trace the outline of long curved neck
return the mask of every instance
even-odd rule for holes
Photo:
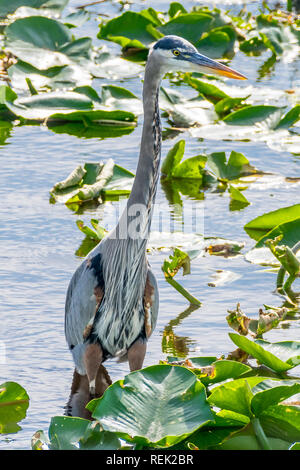
[[[126,226],[126,238],[135,238],[148,239],[156,193],[159,174],[159,168],[161,153],[161,127],[158,98],[161,79],[161,70],[150,56],[147,62],[145,70],[143,93],[143,98],[144,118],[139,158],[136,174],[131,193],[128,200],[126,209],[122,215],[118,225],[119,236],[124,237],[124,229]],[[140,236],[135,230],[139,230]]]
[[[154,202],[157,184],[161,150],[161,127],[158,98],[161,79],[161,72],[157,68],[155,63],[150,58],[147,63],[145,71],[143,94],[144,119],[139,159],[134,184],[128,202],[128,207],[135,203],[148,205]]]

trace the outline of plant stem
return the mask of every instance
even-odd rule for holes
[[[189,292],[176,281],[172,278],[166,277],[167,282],[173,286],[176,290],[188,300],[191,304],[199,306],[201,305],[201,302],[190,294]]]
[[[251,420],[255,434],[256,437],[259,444],[262,448],[264,450],[272,450],[272,447],[271,447],[267,437],[262,427],[258,418],[254,418]]]

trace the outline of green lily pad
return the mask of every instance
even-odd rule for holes
[[[16,432],[21,429],[17,423],[25,418],[26,414],[29,404],[29,398],[24,388],[17,383],[13,382],[6,382],[0,385],[0,433],[12,433]]]
[[[223,180],[228,181],[237,179],[241,177],[257,173],[257,169],[251,165],[246,157],[241,153],[236,152],[232,151],[227,162],[225,152],[213,153],[207,156],[207,164],[217,178]]]
[[[299,218],[300,208],[300,204],[296,204],[291,206],[275,210],[262,215],[257,217],[245,225],[244,228],[248,235],[255,240],[258,241],[272,230],[281,225],[292,221]]]
[[[205,368],[201,371],[194,370],[194,372],[205,386],[217,383],[222,382],[230,378],[235,379],[245,373],[250,371],[252,369],[246,365],[236,361],[227,360],[218,360],[211,363],[207,370]],[[189,359],[194,365],[195,361],[194,358]]]
[[[101,399],[90,402],[88,408],[104,429],[115,433],[119,436],[131,441],[144,445],[154,444],[158,447],[168,447],[182,440],[213,418],[210,408],[206,400],[205,388],[192,372],[181,366],[158,365],[148,367],[142,370],[134,372],[126,376],[124,380],[119,380],[108,388]]]
[[[100,30],[98,34],[98,38],[113,41],[121,45],[122,48],[134,47],[135,48],[145,48],[157,38],[153,34],[153,30],[150,26],[154,27],[156,25],[150,19],[139,13],[128,11],[117,17],[112,19],[103,24],[100,25]]]
[[[281,372],[286,371],[300,364],[300,343],[295,341],[291,341],[275,343],[270,343],[266,341],[257,339],[254,342],[245,337],[234,333],[229,333],[229,335],[232,340],[238,347],[252,356],[262,364],[277,372]]]
[[[300,384],[294,381],[288,380],[268,380],[268,379],[261,382],[254,387],[253,392],[255,394],[251,402],[251,407],[255,415],[258,416],[263,413],[266,412],[269,406],[273,406],[291,397],[296,394],[300,393]]]
[[[287,405],[280,404],[282,405],[269,406],[266,410],[262,412],[259,418],[260,422],[264,429],[267,434],[276,438],[283,439],[291,443],[295,442],[299,439],[300,431],[300,415],[299,406]]]
[[[275,106],[259,105],[250,105],[244,107],[241,109],[233,112],[225,117],[223,120],[226,124],[234,125],[251,126],[263,121],[265,121],[269,118],[275,115],[278,116],[278,121],[284,112],[284,108],[280,108]]]
[[[6,15],[14,13],[17,9],[22,6],[26,6],[34,8],[38,8],[52,11],[59,12],[63,10],[67,4],[69,0],[12,0],[8,2],[5,0],[0,0],[0,16],[5,17]]]
[[[267,234],[260,238],[255,246],[257,248],[263,247],[268,239],[272,239],[273,240],[277,237],[283,237],[278,241],[278,245],[286,245],[292,248],[300,239],[300,216],[299,218],[292,220],[288,222],[277,225],[274,229],[270,230]]]
[[[99,423],[94,423],[89,420],[81,418],[65,416],[56,416],[51,419],[49,430],[49,448],[52,450],[114,450],[118,449],[122,446],[117,436],[112,433],[105,431],[101,431]]]
[[[285,116],[281,119],[276,127],[276,129],[287,129],[291,127],[293,125],[300,120],[300,105],[295,105],[291,110],[287,112]]]
[[[39,94],[24,98],[17,98],[16,94],[7,87],[3,85],[0,89],[0,113],[4,116],[8,109],[14,115],[26,119],[40,121],[47,119],[47,122],[51,122],[82,121],[88,124],[94,121],[98,124],[103,123],[125,126],[127,127],[135,121],[135,117],[133,113],[121,110],[110,110],[106,107],[96,108],[97,103],[95,103],[87,96],[81,93],[59,91]]]
[[[32,16],[30,17],[17,19],[5,28],[5,44],[6,50],[10,52],[23,61],[30,64],[38,69],[45,70],[53,67],[69,65],[73,63],[84,64],[90,60],[91,48],[91,38],[82,38],[74,40],[68,28],[58,21],[42,16]]]
[[[249,377],[242,379],[242,378],[227,382],[224,384],[214,387],[211,391],[208,401],[210,404],[214,405],[223,410],[227,410],[232,411],[241,415],[244,415],[250,418],[252,417],[251,402],[253,397],[253,393],[251,389],[253,387],[264,379],[261,377]]]
[[[201,53],[215,59],[221,58],[229,53],[233,54],[236,37],[236,33],[234,28],[230,25],[225,25],[211,30],[208,32],[204,33],[200,40],[196,44],[196,46],[200,53]]]
[[[33,66],[20,60],[16,64],[12,65],[7,71],[9,77],[11,81],[12,85],[15,89],[28,89],[27,80],[29,78],[33,85],[37,90],[44,89],[50,89],[55,90],[63,88],[72,88],[76,86],[88,85],[92,82],[92,77],[89,71],[84,69],[76,64],[62,66],[52,67],[47,70],[40,70]]]
[[[210,26],[213,22],[213,16],[208,13],[194,12],[196,13],[184,13],[172,19],[168,22],[161,26],[157,28],[163,35],[176,35],[184,38],[193,43],[197,43],[201,37],[202,34],[209,29]]]
[[[185,145],[185,141],[181,140],[176,143],[172,149],[168,153],[165,159],[162,164],[161,171],[165,178],[170,179],[174,178],[179,179],[190,179],[199,181],[202,181],[203,175],[203,170],[206,163],[207,157],[201,155],[189,158],[181,162],[184,154]]]

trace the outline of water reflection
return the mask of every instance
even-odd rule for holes
[[[65,409],[65,415],[69,416],[85,418],[86,419],[91,419],[91,413],[85,408],[88,402],[93,398],[98,398],[102,396],[105,391],[112,383],[112,381],[105,367],[102,364],[99,368],[96,380],[96,392],[95,397],[91,397],[89,390],[89,385],[88,380],[86,374],[85,376],[79,375],[75,369],[72,382],[70,395],[67,403]]]
[[[200,306],[190,305],[187,309],[180,313],[176,318],[172,320],[165,326],[162,339],[162,349],[163,353],[174,356],[179,357],[185,357],[189,355],[190,346],[194,346],[196,342],[190,339],[189,337],[179,336],[174,333],[173,329],[177,326],[193,312],[199,308]]]

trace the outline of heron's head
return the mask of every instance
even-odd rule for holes
[[[170,72],[184,71],[185,72],[199,72],[208,74],[221,75],[231,78],[245,80],[245,76],[226,66],[199,53],[195,47],[188,41],[180,37],[172,35],[168,35],[160,39],[155,43],[150,52],[150,55],[160,67],[163,73]]]

